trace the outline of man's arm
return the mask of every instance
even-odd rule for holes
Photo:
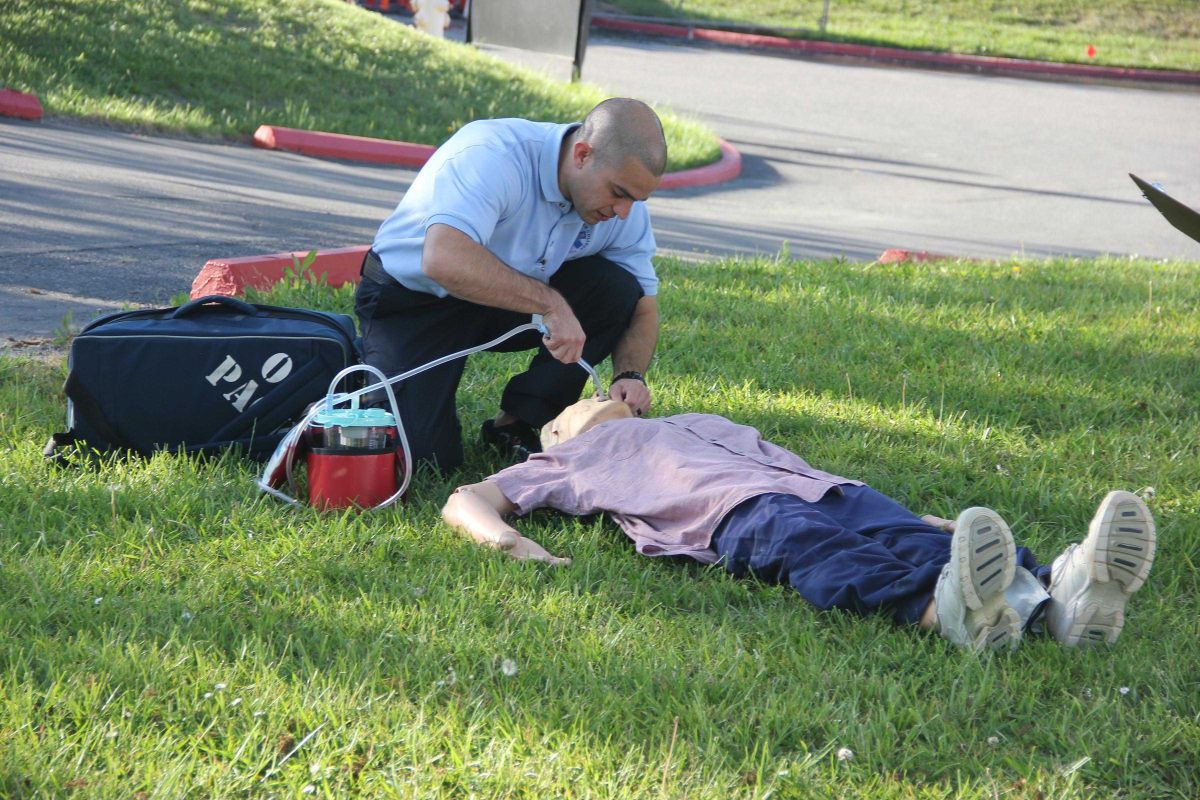
[[[629,371],[644,373],[648,368],[655,351],[659,327],[659,319],[656,296],[644,296],[638,301],[629,327],[614,348],[612,359],[614,376]],[[642,415],[649,410],[651,403],[650,391],[644,382],[631,379],[616,380],[610,387],[609,395],[612,399],[625,402],[636,415]]]
[[[524,537],[514,528],[505,522],[504,517],[513,513],[517,509],[493,481],[486,480],[475,484],[460,486],[451,494],[442,510],[443,519],[455,529],[467,535],[480,544],[502,550],[518,560],[536,560],[556,565],[570,565],[570,559],[555,557],[534,541]]]
[[[563,363],[573,363],[581,358],[586,337],[578,320],[564,297],[550,286],[517,272],[468,236],[450,225],[435,223],[427,229],[422,256],[422,272],[456,297],[476,304],[532,314],[540,314],[551,336],[544,342],[552,356]]]

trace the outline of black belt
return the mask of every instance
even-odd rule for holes
[[[379,257],[373,250],[369,250],[364,259],[361,271],[362,275],[382,285],[400,285],[398,281],[385,270]]]

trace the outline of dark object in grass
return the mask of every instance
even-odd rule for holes
[[[1130,172],[1130,177],[1142,191],[1144,195],[1162,214],[1172,226],[1184,233],[1194,240],[1200,243],[1200,213],[1175,199],[1159,188],[1146,182]]]
[[[72,340],[64,391],[68,400],[68,431],[54,434],[43,453],[59,464],[60,456],[83,444],[101,452],[122,450],[148,457],[158,451],[219,453],[238,445],[251,458],[266,459],[309,404],[318,400],[336,374],[358,361],[354,321],[347,314],[252,304],[228,296],[208,295],[177,307],[116,312],[92,321]]]
[[[521,420],[505,425],[497,426],[494,420],[489,419],[482,423],[480,435],[481,443],[494,449],[514,462],[523,461],[532,453],[541,452],[542,448],[538,437],[538,433],[533,427]]]

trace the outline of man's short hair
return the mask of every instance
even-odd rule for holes
[[[598,161],[606,165],[618,165],[628,158],[633,157],[657,178],[665,172],[667,157],[667,146],[661,122],[654,110],[641,101],[628,98],[611,98],[600,103],[589,112],[578,133],[578,139],[590,143]]]

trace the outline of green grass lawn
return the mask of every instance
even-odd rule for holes
[[[1131,602],[1125,634],[1113,649],[1067,652],[1048,640],[1029,640],[1014,654],[970,656],[938,638],[870,619],[813,611],[788,590],[731,579],[718,569],[640,558],[611,522],[538,513],[525,528],[553,552],[575,558],[569,569],[519,563],[471,544],[441,523],[437,510],[450,488],[501,466],[477,451],[451,479],[419,474],[408,507],[362,516],[287,509],[254,491],[255,468],[232,457],[200,462],[167,455],[64,471],[44,465],[39,446],[62,422],[62,364],[0,356],[0,797],[802,798],[1194,798],[1200,794],[1200,369],[1200,265],[1112,259],[884,265],[759,259],[691,264],[662,260],[664,332],[652,377],[658,414],[706,410],[752,425],[822,468],[865,480],[917,510],[952,517],[966,505],[992,505],[1044,560],[1081,536],[1098,500],[1112,487],[1143,491],[1159,523],[1159,559],[1145,588]],[[504,381],[523,356],[473,357],[459,400],[467,431],[492,410]],[[268,294],[272,302],[350,310],[351,292],[304,287]]]
[[[467,46],[424,36],[383,16],[339,0],[144,0],[8,0],[0,5],[0,85],[37,93],[47,113],[77,116],[140,129],[248,139],[261,123],[437,145],[471,119],[514,116],[555,121],[578,120],[607,93],[595,85],[562,83],[510,65]],[[661,109],[673,170],[715,161],[720,154],[715,135],[697,123]]]
[[[1200,70],[1200,4],[1192,0],[953,0],[830,0],[828,22],[824,36],[818,32],[825,0],[606,0],[605,6],[621,13],[668,18],[692,19],[703,22],[785,28],[790,35],[961,53],[1150,68]],[[1097,48],[1093,58],[1086,56],[1089,44]]]

